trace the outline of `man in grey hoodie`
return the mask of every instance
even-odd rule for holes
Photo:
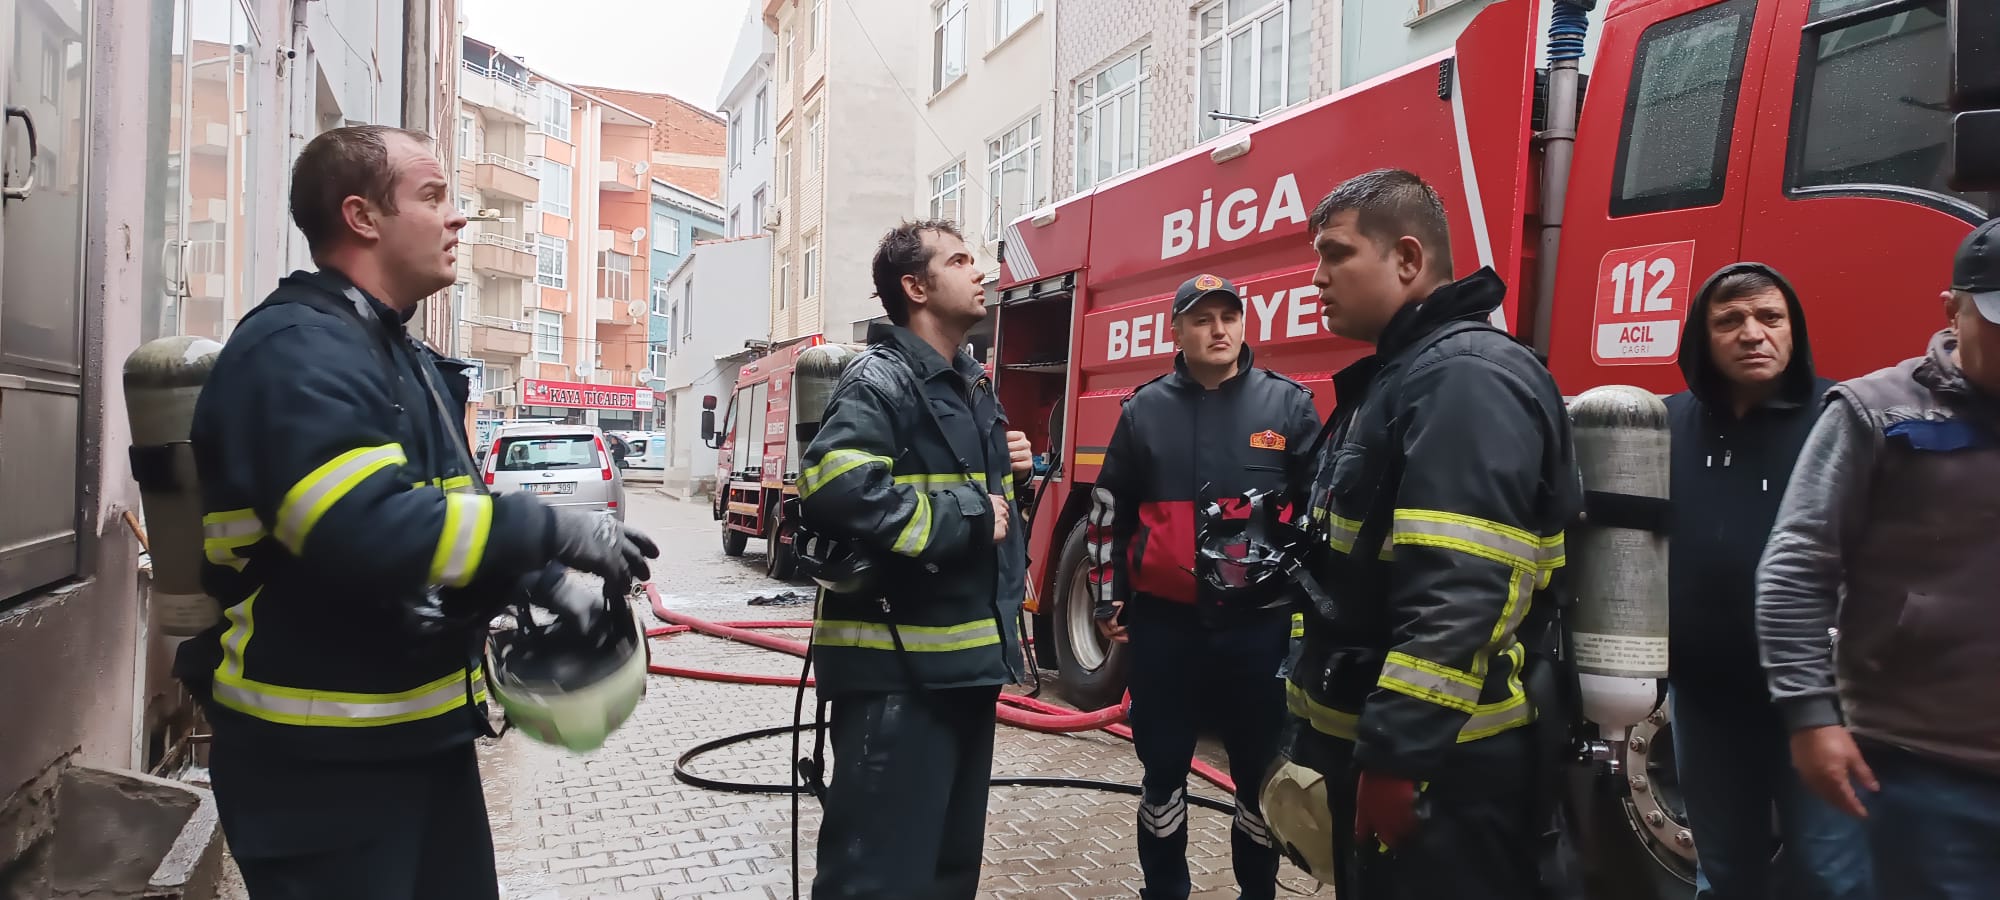
[[[1757,629],[1770,688],[1788,727],[1794,764],[1818,795],[1867,822],[1878,894],[1897,900],[1992,898],[2000,881],[2000,641],[2000,218],[1978,228],[1960,246],[1943,306],[1948,326],[1932,337],[1927,354],[1836,386],[1803,451],[1764,555],[1758,576]],[[1838,625],[1838,655],[1828,632]]]

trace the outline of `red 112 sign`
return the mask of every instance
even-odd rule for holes
[[[1695,246],[1693,240],[1612,250],[1601,261],[1591,337],[1592,357],[1599,365],[1650,365],[1671,363],[1677,359],[1683,325],[1689,308],[1689,280],[1692,272]]]

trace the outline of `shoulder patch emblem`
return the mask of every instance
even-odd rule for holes
[[[1202,274],[1195,279],[1194,285],[1195,289],[1204,291],[1217,289],[1222,286],[1223,282],[1219,277],[1211,274]]]
[[[1249,442],[1251,447],[1256,449],[1285,450],[1288,442],[1285,436],[1273,430],[1267,430],[1250,435]]]

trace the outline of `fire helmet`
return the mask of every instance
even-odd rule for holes
[[[1196,576],[1222,606],[1239,609],[1282,607],[1293,601],[1295,578],[1305,533],[1283,520],[1283,498],[1278,492],[1249,491],[1229,505],[1244,514],[1232,516],[1222,501],[1212,501],[1203,509],[1197,537]]]
[[[522,603],[514,608],[516,627],[493,632],[487,641],[487,682],[511,724],[537,741],[581,753],[594,752],[631,714],[646,690],[650,650],[638,612],[627,591],[605,590],[606,610],[588,630],[560,618],[548,623],[538,621],[532,608]]]
[[[850,542],[835,539],[811,529],[803,520],[797,498],[786,500],[785,519],[792,523],[793,539],[798,569],[828,592],[846,595],[866,594],[872,592],[878,580],[878,568],[867,554]]]
[[[1324,884],[1333,885],[1335,871],[1334,824],[1324,775],[1281,755],[1260,789],[1259,802],[1266,823],[1279,850],[1304,872]]]

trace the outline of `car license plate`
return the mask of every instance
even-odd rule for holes
[[[574,493],[576,488],[576,482],[564,482],[560,483],[532,483],[528,485],[531,493],[544,495],[555,494],[569,495]]]

